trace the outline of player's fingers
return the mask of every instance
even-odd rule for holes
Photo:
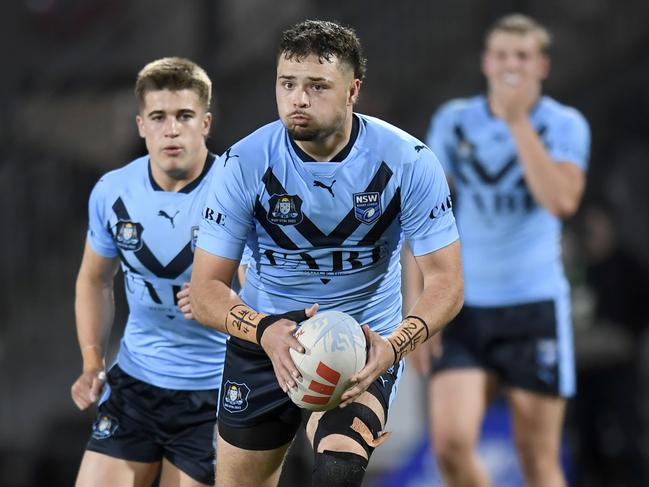
[[[304,353],[305,352],[304,348],[301,344],[293,334],[291,334],[291,335],[287,337],[286,342],[287,345],[294,350],[300,353]]]
[[[296,387],[295,382],[291,378],[290,373],[286,367],[280,362],[274,365],[275,372],[278,383],[284,392],[287,393],[289,387],[293,388]]]
[[[97,401],[103,389],[106,378],[105,372],[101,371],[93,379],[90,389],[89,398],[93,403]]]
[[[189,281],[184,283],[183,282],[182,288],[185,289],[189,289],[190,287],[190,283]]]
[[[81,410],[85,409],[89,406],[89,402],[83,393],[79,389],[76,383],[72,388],[71,394],[73,401],[77,407]]]
[[[309,308],[305,308],[305,313],[307,317],[308,319],[316,314],[319,307],[319,304],[317,303],[313,303]]]
[[[287,384],[291,387],[296,387],[295,379],[299,378],[300,375],[288,351],[286,353],[281,355],[280,359],[282,365],[285,372],[285,379]]]

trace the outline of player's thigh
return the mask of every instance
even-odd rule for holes
[[[151,485],[155,479],[160,467],[160,462],[148,463],[129,461],[112,457],[104,454],[92,451],[86,451],[83,457],[76,481],[76,487],[107,487],[122,486],[147,487]]]
[[[520,448],[539,454],[545,453],[555,455],[559,450],[561,438],[561,432],[565,415],[566,399],[562,397],[534,392],[512,387],[508,392],[508,397],[511,411],[514,435],[516,443]]]
[[[271,450],[249,450],[237,447],[227,442],[219,435],[217,439],[216,482],[219,487],[274,487],[278,484],[282,464],[290,443]]]
[[[166,459],[164,459],[162,463],[162,469],[159,483],[159,487],[208,487],[216,484],[207,484],[199,482],[193,478]]]
[[[432,377],[429,384],[429,403],[432,433],[437,442],[443,442],[450,438],[472,443],[477,441],[488,402],[496,387],[496,378],[485,370],[478,368],[451,368],[435,373]]]

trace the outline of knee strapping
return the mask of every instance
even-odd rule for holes
[[[368,460],[359,455],[352,453],[326,450],[321,453],[316,453],[312,482],[312,487],[360,487],[363,479],[368,462]]]
[[[354,440],[362,446],[366,452],[369,459],[375,447],[383,443],[390,433],[381,432],[381,423],[378,417],[374,411],[366,405],[358,403],[354,403],[344,408],[336,408],[325,413],[319,421],[318,426],[314,434],[313,445],[314,451],[317,452],[320,441],[325,437],[334,434],[342,435]]]

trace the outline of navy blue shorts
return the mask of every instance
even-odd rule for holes
[[[504,307],[482,307],[464,306],[456,318],[442,330],[443,355],[433,360],[433,372],[455,368],[478,367],[494,373],[506,385],[545,394],[567,396],[574,394],[574,356],[568,307],[559,301],[549,300]]]
[[[131,377],[115,365],[107,375],[107,383],[110,388],[109,396],[100,404],[87,449],[124,460],[148,463],[158,462],[165,458],[192,478],[202,483],[212,485],[215,481],[214,467],[215,457],[214,443],[218,389],[199,391],[185,391],[160,388]]]
[[[218,429],[220,436],[230,444],[248,450],[269,450],[278,448],[291,442],[302,423],[308,419],[309,412],[296,406],[278,384],[271,361],[261,347],[233,337],[228,340],[226,352],[221,393],[219,400]],[[391,368],[377,379],[368,389],[382,404],[386,419],[390,403],[396,391],[402,366]]]

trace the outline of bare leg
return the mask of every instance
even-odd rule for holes
[[[279,480],[282,464],[290,443],[276,449],[260,451],[242,449],[228,443],[219,436],[217,442],[217,459],[216,478],[218,487],[275,487]]]
[[[449,487],[485,487],[490,485],[486,471],[481,463],[476,450],[481,427],[493,382],[485,371],[474,368],[444,370],[434,375],[430,383],[429,396],[432,435],[435,454],[445,483]]]
[[[83,457],[76,481],[76,487],[109,487],[120,486],[149,487],[156,478],[161,462],[149,463],[134,462],[116,458],[93,451],[86,451]]]
[[[526,481],[526,485],[530,487],[559,487],[566,486],[566,481],[560,465],[560,451],[561,433],[565,410],[565,399],[558,397],[538,394],[518,389],[512,389],[509,394],[509,398],[512,412],[514,434],[517,449]]]

